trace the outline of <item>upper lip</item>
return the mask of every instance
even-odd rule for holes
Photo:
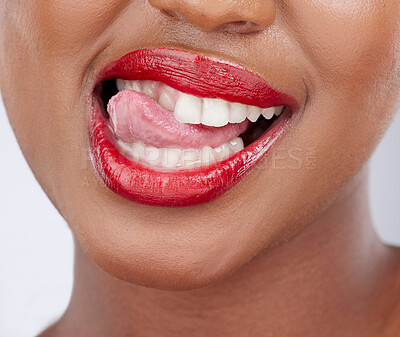
[[[233,62],[217,58],[188,52],[183,50],[162,48],[143,49],[132,52],[109,64],[100,72],[98,84],[111,79],[138,80],[147,80],[160,81],[182,92],[200,97],[218,98],[233,102],[265,108],[283,105],[292,111],[298,110],[299,106],[298,101],[289,95],[274,89],[263,79],[243,66]]]

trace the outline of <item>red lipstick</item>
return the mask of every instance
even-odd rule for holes
[[[90,151],[93,167],[108,188],[120,195],[133,201],[149,205],[166,206],[190,206],[211,201],[228,191],[250,170],[255,166],[287,128],[289,116],[298,109],[298,102],[292,97],[273,89],[261,78],[240,65],[228,61],[173,49],[146,49],[132,52],[107,66],[100,75],[99,83],[112,79],[160,81],[182,92],[200,97],[215,98],[265,108],[284,105],[286,109],[281,117],[257,140],[235,155],[223,161],[207,166],[188,170],[164,172],[152,169],[127,159],[116,149],[114,136],[104,115],[103,106],[100,98],[94,96],[89,126]]]

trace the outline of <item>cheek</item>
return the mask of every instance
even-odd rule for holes
[[[309,92],[308,117],[303,120],[305,130],[323,130],[323,135],[315,133],[314,142],[330,144],[332,153],[340,154],[346,157],[360,159],[370,153],[386,129],[395,112],[399,94],[400,47],[400,31],[398,21],[400,13],[400,2],[391,0],[387,1],[373,0],[317,1],[305,2],[301,0],[292,0],[288,12],[293,24],[291,31],[297,38],[312,70],[307,80]]]
[[[80,173],[86,164],[82,154],[86,146],[86,127],[85,108],[86,98],[80,88],[85,87],[84,75],[94,47],[94,41],[127,2],[125,1],[27,1],[0,3],[1,27],[0,35],[2,47],[0,53],[2,94],[10,120],[22,150],[38,180],[53,201],[59,204],[60,183],[77,181],[81,184]]]
[[[301,0],[293,0],[288,11],[293,24],[292,33],[296,36],[314,71],[313,76],[318,77],[319,85],[323,82],[325,91],[328,87],[344,96],[343,99],[358,96],[363,96],[366,91],[371,91],[387,90],[389,85],[393,84],[395,75],[387,70],[394,70],[394,62],[399,62],[399,53],[392,47],[400,45],[400,34],[398,20],[400,13],[400,4],[396,1],[366,0],[318,1],[305,2]],[[318,89],[311,86],[311,90]],[[358,92],[357,96],[352,94]],[[346,96],[346,92],[351,94]]]
[[[46,39],[50,46],[60,48],[69,53],[78,51],[82,48],[88,47],[87,43],[92,44],[94,39],[101,35],[127,4],[129,0],[110,1],[106,0],[91,0],[87,1],[69,0],[28,1],[35,18],[38,18],[38,26],[39,30],[45,33]]]
[[[320,1],[286,0],[285,14],[293,25],[290,30],[302,49],[298,51],[308,63],[304,68],[309,72],[304,77],[308,90],[308,99],[305,111],[289,134],[285,137],[275,158],[275,163],[280,169],[274,171],[272,180],[268,170],[258,181],[264,180],[271,194],[266,194],[264,187],[254,183],[252,190],[260,201],[270,206],[274,211],[273,223],[279,232],[285,227],[290,231],[289,236],[320,216],[367,161],[387,128],[396,110],[400,93],[399,86],[400,54],[399,27],[397,23],[400,5],[396,2],[387,1],[384,8],[381,1]],[[291,157],[291,150],[298,150],[296,156],[300,157],[299,163]],[[280,200],[274,200],[273,196],[279,196]],[[267,224],[269,214],[265,215]],[[286,206],[280,208],[280,202]]]

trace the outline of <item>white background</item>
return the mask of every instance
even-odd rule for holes
[[[18,147],[0,100],[0,161],[7,157],[8,165],[0,165],[0,337],[32,337],[58,317],[67,306],[72,286],[72,236],[63,220],[52,206],[31,173]],[[385,242],[400,245],[399,203],[400,199],[400,113],[393,124],[372,160],[371,191],[372,210],[378,233]]]

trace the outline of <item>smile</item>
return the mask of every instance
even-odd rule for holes
[[[232,187],[265,156],[273,144],[282,136],[289,125],[289,121],[298,108],[298,102],[290,96],[272,89],[264,80],[237,64],[223,60],[172,49],[152,49],[132,52],[106,67],[100,75],[94,94],[89,126],[91,160],[96,171],[105,184],[114,192],[135,202],[160,206],[190,206],[211,201],[225,193]]]

